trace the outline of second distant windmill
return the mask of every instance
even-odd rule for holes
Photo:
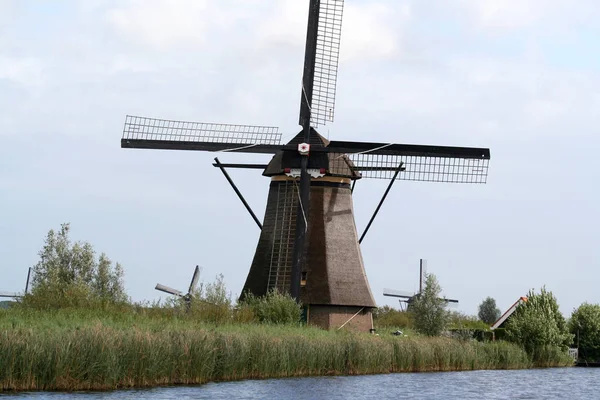
[[[200,277],[200,269],[198,265],[195,268],[192,279],[190,285],[186,294],[180,291],[167,286],[161,284],[157,284],[155,288],[157,290],[180,297],[185,301],[187,307],[190,308],[192,298]]]
[[[410,291],[390,289],[384,288],[383,295],[389,297],[394,297],[399,299],[400,306],[402,310],[408,310],[411,304],[423,293],[424,285],[425,280],[427,275],[427,260],[423,259],[420,259],[420,268],[419,291],[416,293]],[[449,306],[456,307],[459,301],[455,299],[439,298],[441,300],[445,301]]]

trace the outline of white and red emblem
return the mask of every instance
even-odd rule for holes
[[[305,156],[309,155],[310,149],[310,144],[306,143],[302,143],[298,145],[298,151],[300,154],[301,155]]]

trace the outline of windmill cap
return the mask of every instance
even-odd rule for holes
[[[300,132],[291,140],[286,144],[298,148],[301,144],[309,144],[310,155],[308,159],[308,169],[324,171],[329,175],[357,179],[361,177],[360,173],[353,170],[354,165],[347,155],[343,154],[323,152],[317,152],[311,151],[317,148],[327,147],[330,142],[311,127],[310,143],[305,143],[304,138],[304,131]],[[263,172],[263,176],[271,177],[285,174],[287,170],[297,169],[301,167],[301,161],[303,156],[296,150],[282,150],[273,156],[267,167]]]

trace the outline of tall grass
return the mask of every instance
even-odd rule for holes
[[[487,343],[461,341],[445,338],[409,338],[340,332],[329,332],[314,328],[295,326],[244,324],[212,325],[167,313],[143,314],[72,310],[49,312],[13,309],[0,312],[0,388],[4,390],[91,390],[178,384],[199,384],[210,381],[320,375],[339,375],[423,371],[526,368],[534,365],[520,347],[505,342]],[[547,366],[553,364],[549,356]]]

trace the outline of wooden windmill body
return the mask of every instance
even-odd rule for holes
[[[479,148],[413,145],[388,143],[328,141],[315,130],[318,126],[333,120],[343,5],[343,0],[310,0],[308,25],[299,121],[302,131],[286,144],[279,143],[281,135],[276,127],[200,123],[127,116],[121,147],[130,148],[256,153],[273,155],[268,164],[223,164],[216,157],[214,166],[220,168],[261,230],[256,250],[241,296],[250,293],[259,296],[274,288],[287,292],[306,306],[306,322],[329,329],[343,327],[364,331],[372,328],[371,310],[376,306],[365,272],[360,244],[395,180],[410,180],[461,183],[486,183],[490,149]],[[365,232],[359,237],[355,224],[352,191],[356,180],[363,178],[390,179],[390,183]],[[226,168],[242,168],[261,169],[270,182],[264,218],[261,223],[226,172]]]
[[[310,219],[308,223],[306,252],[304,256],[306,261],[301,271],[299,298],[306,307],[307,322],[326,328],[340,327],[344,322],[350,328],[368,331],[372,326],[371,309],[376,306],[365,272],[354,216],[351,183],[361,175],[352,170],[345,155],[336,160],[339,155],[331,153],[322,153],[321,165],[312,165],[315,177],[311,177],[309,211]],[[263,226],[252,264],[242,293],[250,292],[256,295],[262,295],[273,288],[288,292],[292,281],[293,255],[299,194],[299,186],[292,172],[294,159],[283,154],[275,155],[262,174],[271,177]],[[316,133],[312,138],[311,148],[324,147],[329,143]],[[296,137],[291,143],[296,144],[300,138]],[[319,176],[323,167],[324,176]]]

